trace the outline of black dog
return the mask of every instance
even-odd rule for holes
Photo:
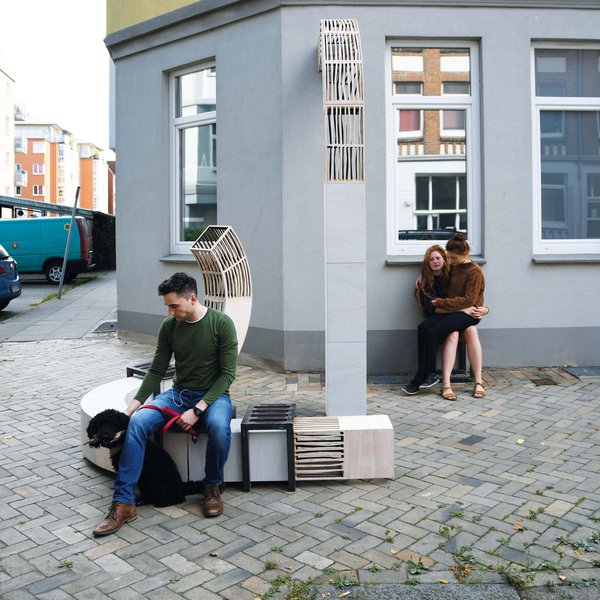
[[[202,482],[183,482],[175,464],[173,460],[165,450],[149,439],[147,443],[142,470],[138,483],[140,496],[135,504],[153,504],[158,507],[163,507],[182,503],[187,495],[202,492]],[[106,409],[93,417],[88,424],[86,431],[89,440],[88,445],[95,448],[104,447],[109,449],[111,461],[114,469],[118,471],[120,457],[123,438],[129,422],[129,417],[120,411],[113,409]]]

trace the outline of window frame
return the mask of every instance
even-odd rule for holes
[[[190,253],[190,249],[194,242],[181,240],[179,228],[181,217],[181,176],[180,136],[182,131],[189,128],[205,126],[217,123],[216,97],[215,101],[215,110],[193,115],[177,117],[177,91],[176,78],[188,74],[212,68],[216,69],[216,61],[213,59],[200,62],[188,67],[173,71],[169,74],[170,120],[171,175],[170,214],[170,253],[179,255]],[[218,213],[218,166],[217,162],[217,215]],[[219,95],[215,90],[215,96]]]
[[[578,112],[593,112],[600,113],[600,97],[586,96],[537,96],[536,79],[537,72],[535,56],[536,50],[542,49],[561,50],[600,50],[600,44],[595,43],[559,42],[546,41],[532,43],[530,56],[531,80],[532,134],[532,155],[533,163],[532,167],[533,229],[533,253],[540,255],[569,255],[600,254],[600,239],[589,238],[543,239],[542,222],[542,158],[540,145],[542,137],[541,126],[541,115],[543,111]],[[573,208],[566,205],[565,215]],[[553,134],[546,134],[543,136],[552,139]],[[600,124],[600,114],[596,114],[598,118]]]
[[[432,240],[398,240],[398,229],[405,229],[399,226],[398,207],[396,200],[396,188],[397,120],[396,113],[397,109],[416,110],[439,110],[442,119],[442,110],[464,110],[466,127],[464,138],[467,150],[465,160],[466,187],[468,200],[467,211],[467,230],[473,255],[480,255],[482,251],[482,219],[481,154],[480,87],[479,83],[480,49],[478,42],[464,39],[447,40],[423,38],[415,39],[394,38],[387,41],[385,57],[386,147],[386,251],[390,259],[406,257],[410,259],[421,258],[427,248],[433,244]],[[393,93],[392,61],[392,48],[400,47],[407,48],[468,48],[470,55],[470,95],[451,94],[435,96],[426,96],[414,94],[397,95]]]

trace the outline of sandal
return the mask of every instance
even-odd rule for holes
[[[456,395],[453,391],[450,385],[446,386],[443,386],[441,392],[441,396],[446,400],[453,401],[457,400],[457,396]]]
[[[475,398],[482,398],[486,396],[486,392],[482,382],[475,382],[472,395]],[[480,389],[477,388],[479,387]]]

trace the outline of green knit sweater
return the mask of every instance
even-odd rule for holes
[[[196,391],[205,391],[204,401],[209,404],[223,394],[227,393],[235,378],[238,347],[235,327],[231,319],[222,313],[207,307],[207,312],[200,321],[193,323],[177,321],[171,316],[165,319],[160,327],[155,354],[150,367],[134,399],[143,403],[159,385],[166,372],[172,356],[175,356],[175,374],[173,378],[174,387]]]
[[[465,262],[451,267],[450,276],[450,284],[447,298],[440,298],[436,300],[436,308],[440,308],[450,312],[455,312],[460,311],[471,306],[484,306],[484,296],[485,282],[482,270],[478,265],[472,262]]]

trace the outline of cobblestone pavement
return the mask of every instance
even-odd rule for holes
[[[321,582],[318,598],[469,598],[481,587],[479,598],[584,598],[600,598],[600,488],[600,379],[580,380],[561,370],[487,370],[487,398],[474,400],[466,384],[455,386],[460,400],[448,403],[434,393],[405,397],[397,384],[369,385],[368,412],[389,414],[395,428],[395,478],[391,480],[351,481],[299,484],[295,492],[288,492],[285,484],[253,485],[250,494],[231,484],[225,492],[225,515],[208,521],[202,517],[197,497],[189,497],[184,504],[168,508],[140,507],[138,519],[108,538],[92,538],[91,529],[104,517],[111,498],[112,476],[82,459],[79,441],[79,400],[90,388],[125,375],[125,365],[149,359],[154,348],[108,334],[90,334],[81,339],[1,343],[2,401],[0,428],[0,596],[3,600],[38,599],[227,599],[284,598],[294,589],[300,595],[310,579]],[[319,374],[279,374],[241,366],[232,392],[240,415],[250,402],[295,401],[301,416],[324,414],[324,394]],[[536,591],[516,592],[520,586],[536,586]],[[406,583],[420,583],[412,593]]]

